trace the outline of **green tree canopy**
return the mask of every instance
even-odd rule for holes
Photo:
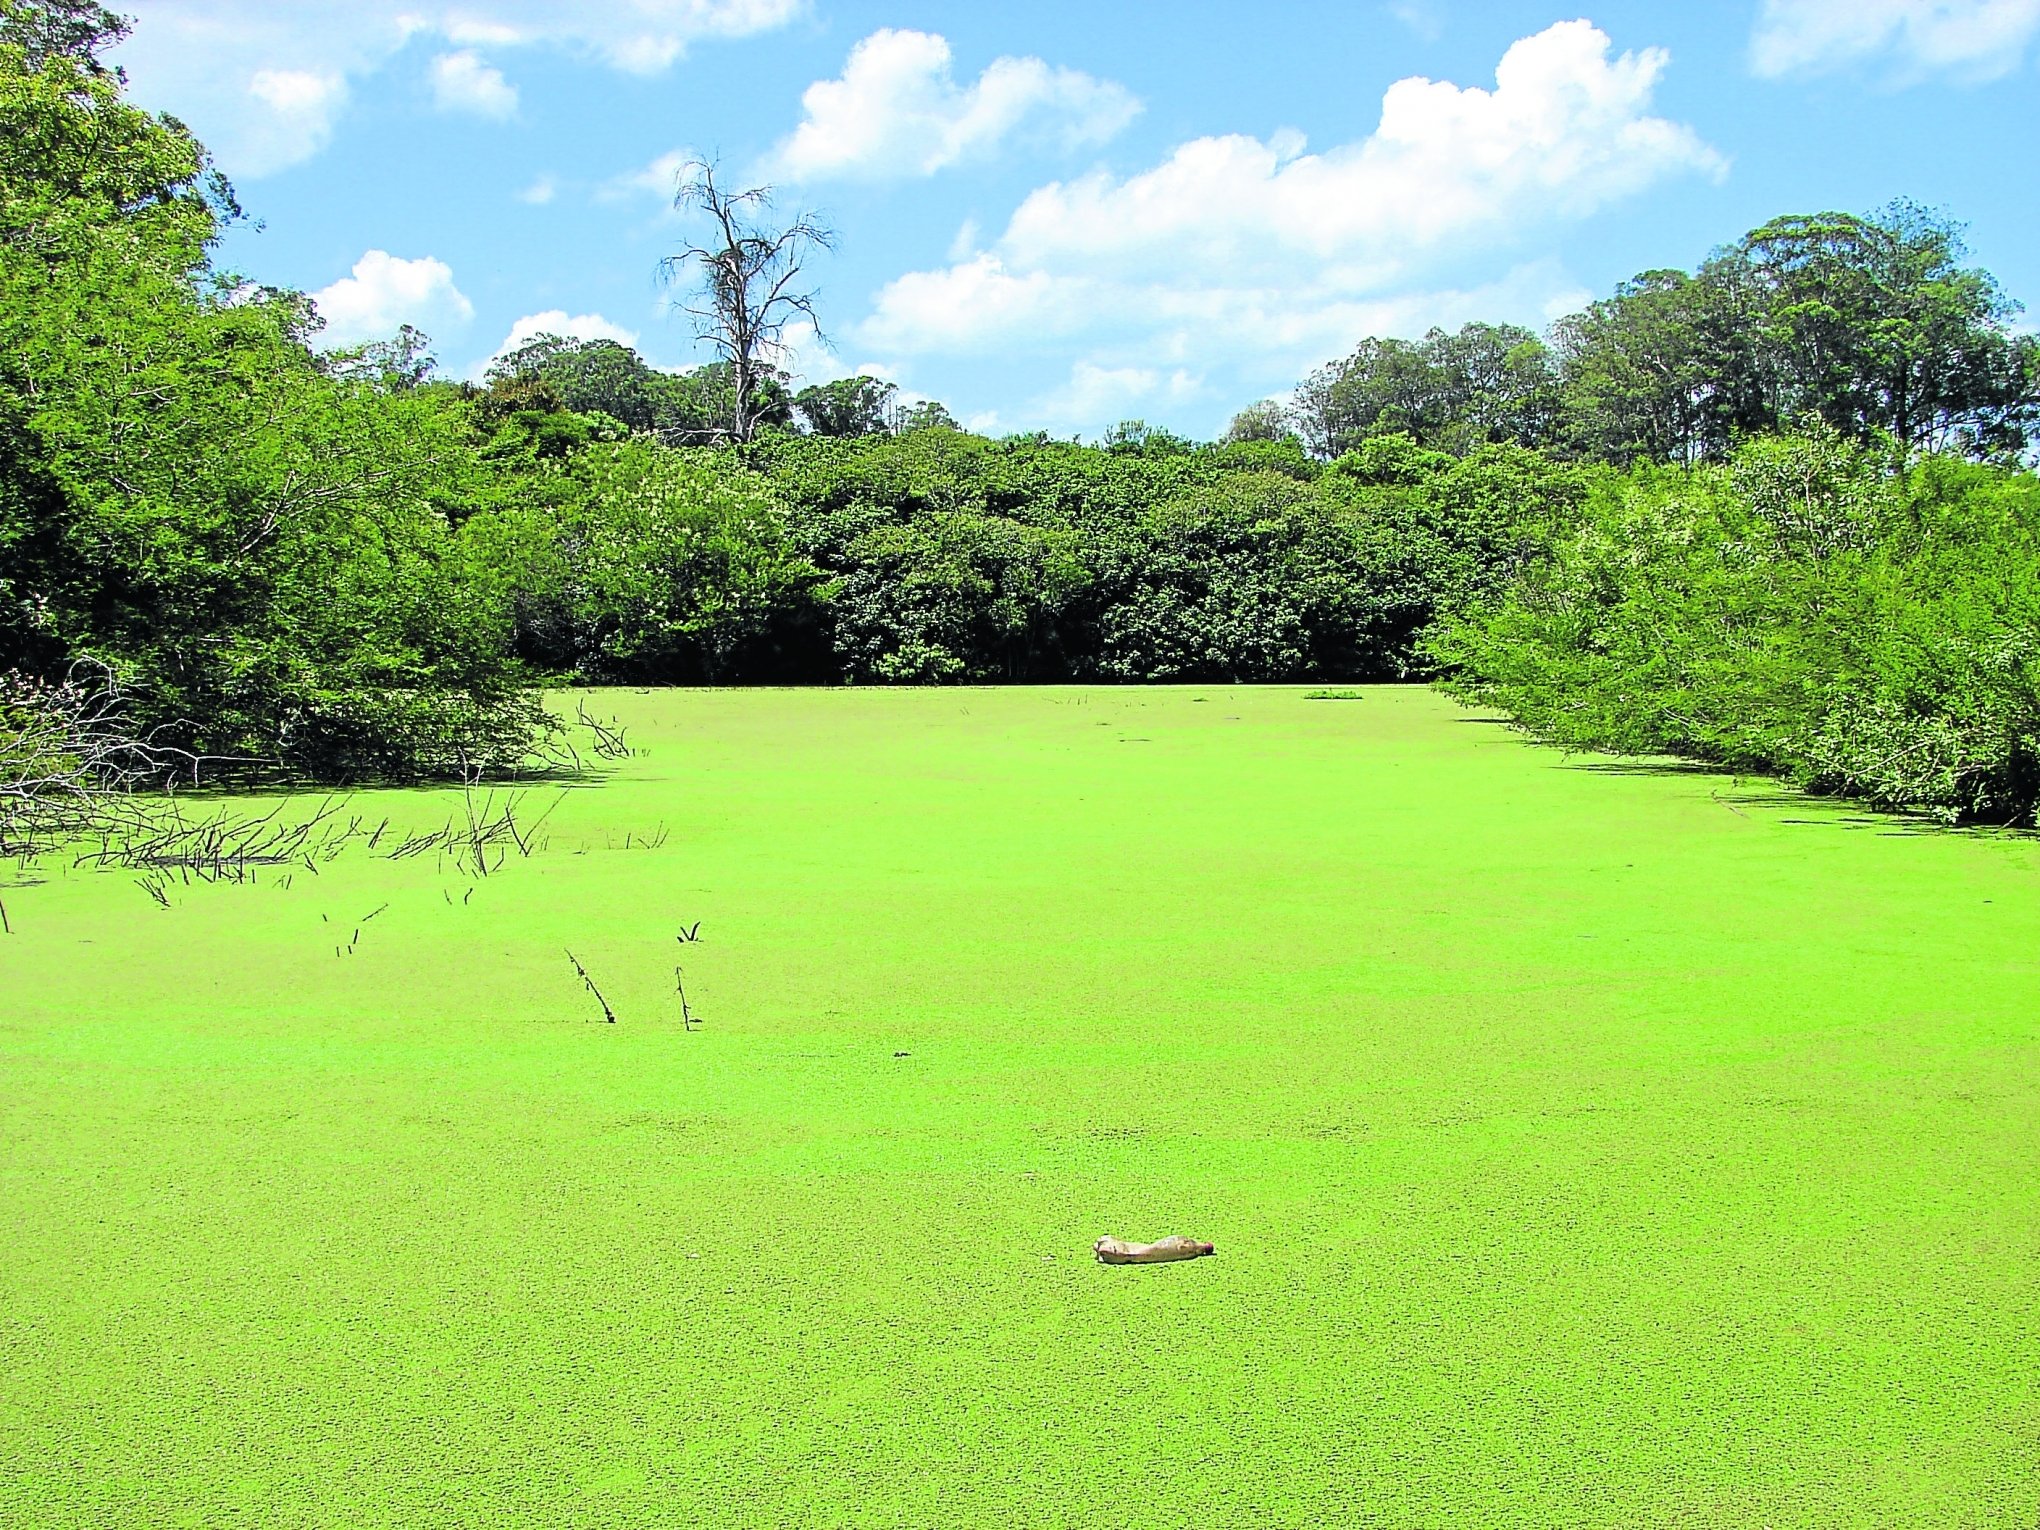
[[[1434,328],[1419,342],[1377,337],[1364,340],[1348,357],[1316,370],[1298,387],[1291,416],[1308,446],[1320,456],[1337,457],[1372,436],[1405,435],[1420,444],[1464,453],[1487,443],[1544,444],[1550,436],[1557,405],[1551,355],[1532,332],[1514,326],[1468,323],[1453,333]]]
[[[1953,449],[1978,458],[2016,459],[2040,424],[2040,342],[2011,328],[2019,311],[1986,272],[1964,266],[1959,227],[1912,204],[1899,203],[1873,218],[1827,213],[1776,218],[1711,257],[1695,272],[1649,271],[1555,328],[1563,375],[1564,436],[1574,450],[1601,458],[1692,462],[1723,457],[1752,434],[1826,427],[1858,441],[1887,437],[1910,449]]]
[[[535,379],[543,381],[564,408],[580,413],[602,412],[633,430],[651,430],[657,422],[658,375],[633,348],[609,338],[581,339],[546,332],[536,335],[492,361],[485,379]]]
[[[103,663],[128,690],[137,722],[197,754],[258,758],[330,775],[463,770],[522,761],[537,717],[507,652],[507,611],[487,571],[468,561],[450,523],[479,487],[468,424],[451,392],[417,388],[385,369],[417,371],[417,347],[400,337],[386,355],[319,358],[305,344],[319,323],[307,300],[216,272],[209,256],[222,222],[236,214],[230,190],[180,123],[135,108],[97,56],[121,28],[97,8],[48,0],[0,0],[0,598],[0,666],[48,676],[83,658]]]
[[[884,433],[892,428],[896,384],[869,376],[852,376],[809,387],[793,395],[792,406],[809,431],[822,436],[851,437]]]

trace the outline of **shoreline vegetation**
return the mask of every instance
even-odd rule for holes
[[[1413,341],[1371,338],[1202,444],[1129,420],[1094,443],[965,433],[938,403],[900,407],[889,384],[863,377],[802,389],[763,353],[662,373],[620,343],[541,336],[498,359],[482,385],[445,381],[416,330],[355,349],[323,349],[309,299],[215,267],[212,250],[240,208],[187,129],[135,107],[99,55],[128,23],[74,0],[0,0],[0,675],[0,782],[22,786],[80,665],[105,674],[138,750],[123,763],[101,728],[78,741],[113,783],[151,750],[221,782],[255,770],[308,783],[510,779],[557,734],[542,685],[1436,681],[1567,747],[1682,757],[1956,822],[2032,823],[2040,781],[2040,482],[2026,464],[2040,409],[2040,345],[1988,273],[1966,266],[1957,225],[1917,206],[1777,218],[1685,271],[1649,271],[1544,333],[1480,322]],[[724,220],[675,269],[713,273],[773,227],[769,195],[719,190],[705,165],[680,196]],[[807,259],[833,236],[803,218],[760,247]],[[698,308],[710,336],[747,272]]]

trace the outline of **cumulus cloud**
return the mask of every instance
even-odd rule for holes
[[[1000,57],[972,83],[961,86],[953,76],[951,45],[940,35],[905,29],[881,29],[854,45],[841,77],[815,82],[803,94],[804,119],[773,153],[774,172],[798,179],[922,177],[970,158],[986,155],[1019,133],[1047,135],[1067,146],[1103,142],[1122,130],[1141,109],[1138,100],[1122,86],[1032,57]]]
[[[1081,275],[1052,275],[1049,271],[1011,272],[999,256],[986,252],[939,270],[906,273],[887,284],[876,296],[872,312],[859,329],[873,345],[909,351],[980,349],[1028,330],[1045,337],[1087,322],[1089,304],[1068,303],[1092,285]]]
[[[1433,326],[1452,328],[1476,319],[1508,318],[1536,325],[1580,309],[1591,297],[1557,262],[1538,258],[1487,281],[1454,288],[1423,288],[1368,298],[1225,287],[1198,294],[1103,284],[1087,298],[1089,322],[1072,322],[1051,344],[1083,350],[1061,383],[1027,402],[1025,420],[1065,430],[1101,430],[1131,415],[1181,419],[1182,406],[1281,393],[1309,368],[1347,350],[1364,335],[1420,335]],[[1001,347],[1022,347],[1034,339],[1033,326],[1021,326],[1000,338]]]
[[[440,110],[472,114],[500,121],[515,116],[518,105],[518,94],[501,73],[471,49],[439,55],[432,63],[431,76],[436,104]]]
[[[1766,0],[1751,41],[1751,65],[1758,75],[1769,77],[1826,71],[1864,62],[1882,63],[1902,80],[1943,72],[1973,79],[1997,78],[2018,68],[2040,28],[2040,0]]]
[[[355,263],[350,274],[310,295],[327,324],[320,341],[328,346],[345,346],[388,337],[406,322],[431,333],[466,325],[474,316],[473,306],[455,284],[451,267],[431,256],[407,260],[380,250],[369,250]]]
[[[775,363],[783,368],[802,385],[820,385],[851,377],[869,377],[894,384],[900,390],[895,399],[902,404],[921,401],[924,396],[910,390],[900,369],[895,365],[872,359],[850,361],[835,345],[832,339],[825,339],[806,320],[795,320],[787,325]]]
[[[557,179],[549,174],[541,174],[516,193],[517,200],[527,205],[544,206],[555,200],[559,189]]]
[[[1033,192],[1012,218],[1004,242],[1015,255],[1034,264],[1063,255],[1140,262],[1193,236],[1200,262],[1285,262],[1300,254],[1372,267],[1403,264],[1418,251],[1452,239],[1478,236],[1531,217],[1580,216],[1675,172],[1720,173],[1724,162],[1689,129],[1645,112],[1668,55],[1654,48],[1610,59],[1608,38],[1587,22],[1565,22],[1513,45],[1499,63],[1494,91],[1416,78],[1396,82],[1385,94],[1378,129],[1367,140],[1307,155],[1300,139],[1203,138],[1181,146],[1162,165],[1121,182],[1102,172]]]
[[[1202,288],[1075,278],[1050,286],[1039,308],[1009,311],[1002,329],[981,331],[984,350],[1080,350],[1065,382],[1029,402],[1027,418],[1064,428],[1095,430],[1150,409],[1165,416],[1186,402],[1272,393],[1289,387],[1303,371],[1346,350],[1364,335],[1418,336],[1434,326],[1454,328],[1471,320],[1504,318],[1536,326],[1577,310],[1592,297],[1552,259],[1520,263],[1492,280],[1453,286],[1426,286],[1363,297],[1342,293],[1323,284],[1265,287],[1213,285]],[[859,337],[876,346],[892,338],[868,325]],[[932,354],[952,347],[908,343],[897,350]]]
[[[1098,371],[1072,377],[1070,408],[1115,378],[1123,392],[1150,371],[1158,387],[1191,357],[1323,359],[1368,333],[1402,333],[1427,322],[1448,322],[1470,294],[1491,306],[1466,313],[1539,314],[1576,291],[1556,267],[1538,261],[1456,291],[1440,291],[1429,270],[1557,220],[1575,219],[1674,175],[1720,176],[1726,163],[1689,128],[1649,113],[1650,98],[1669,58],[1659,49],[1613,55],[1609,38],[1586,22],[1564,22],[1514,44],[1500,61],[1492,90],[1411,77],[1387,89],[1377,130],[1366,139],[1310,154],[1299,135],[1205,137],[1181,145],[1153,168],[1121,179],[1103,171],[1038,189],[1024,200],[992,245],[935,270],[908,272],[881,288],[858,334],[869,346],[907,354],[1084,342]]]
[[[669,66],[695,41],[753,34],[783,25],[800,12],[805,0],[606,0],[602,3],[561,4],[554,0],[183,0],[151,7],[113,58],[128,70],[138,99],[189,120],[232,174],[251,179],[297,165],[322,149],[348,96],[347,83],[385,68],[415,37],[437,37],[452,49],[427,74],[441,106],[503,116],[515,103],[514,86],[475,51],[541,47],[566,49],[628,72],[653,75]]]

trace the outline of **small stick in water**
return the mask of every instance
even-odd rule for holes
[[[616,1016],[604,997],[586,970],[569,949],[566,954],[589,992],[596,998],[603,1011],[605,1021],[612,1024],[616,1023]]]
[[[695,1028],[696,1020],[691,1011],[685,994],[682,967],[675,965],[676,991],[680,1002],[684,1029],[690,1032]]]

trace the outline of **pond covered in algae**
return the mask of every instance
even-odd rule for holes
[[[522,811],[552,810],[531,852],[480,878],[433,853],[394,861],[357,843],[313,871],[147,896],[129,876],[44,864],[0,881],[13,928],[0,952],[0,1519],[10,1523],[1064,1525],[1137,1503],[1143,1524],[2025,1524],[2040,1511],[2032,1442],[2040,1425],[2040,843],[1927,832],[1703,774],[1617,771],[1534,747],[1422,690],[1185,689],[599,693],[638,751],[593,785],[531,788]],[[1108,1269],[1089,1252],[1099,1234],[1213,1240],[1216,1258]],[[346,810],[421,831],[461,811],[458,792],[369,792]]]

